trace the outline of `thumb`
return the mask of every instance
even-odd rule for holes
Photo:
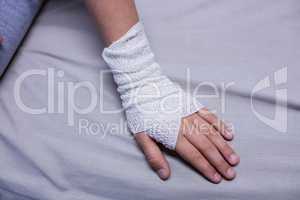
[[[158,175],[162,180],[167,180],[170,176],[170,168],[168,163],[165,157],[161,151],[158,146],[146,133],[143,132],[135,134],[135,138],[138,144],[142,150],[145,156],[148,163],[151,167]]]

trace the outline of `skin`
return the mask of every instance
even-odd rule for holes
[[[184,160],[209,180],[214,183],[220,183],[223,178],[230,180],[234,179],[236,175],[234,168],[240,161],[239,157],[228,143],[228,141],[233,139],[233,134],[225,124],[205,108],[189,116],[182,119],[180,131],[175,150],[178,156]],[[104,41],[108,45],[117,40],[123,35],[135,24],[139,21],[138,15],[134,0],[86,0],[86,5],[96,22]],[[149,164],[162,180],[167,180],[170,176],[171,172],[169,164],[159,147],[146,133],[142,132],[134,136],[137,143],[140,147],[145,156]]]
[[[2,44],[4,40],[2,36],[0,36],[0,46]]]

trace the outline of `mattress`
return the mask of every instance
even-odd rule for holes
[[[238,199],[286,199],[295,200],[300,198],[300,134],[299,65],[300,3],[296,0],[247,0],[243,1],[233,0],[197,0],[178,1],[166,0],[161,2],[141,0],[136,3],[158,61],[167,75],[182,86],[186,90],[199,91],[200,99],[208,108],[215,110],[221,117],[234,124],[235,138],[233,145],[242,158],[237,170],[238,175],[234,181],[225,181],[217,185],[212,184],[174,155],[166,152],[171,167],[172,175],[168,182],[161,181],[149,167],[126,126],[118,94],[111,75],[101,56],[103,45],[93,21],[88,15],[82,2],[78,0],[67,1],[51,0],[45,7],[7,72],[0,82],[0,196],[4,199],[62,199],[106,200],[119,199],[221,199],[227,200]],[[92,94],[97,94],[97,102],[93,109],[82,111],[91,105]],[[80,88],[74,91],[75,84]]]

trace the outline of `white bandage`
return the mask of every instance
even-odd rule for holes
[[[103,58],[110,67],[112,71],[115,82],[117,84],[123,106],[126,112],[127,123],[129,128],[133,134],[145,131],[151,137],[169,149],[175,149],[176,144],[182,118],[191,114],[197,111],[203,107],[200,103],[194,102],[191,96],[183,91],[179,86],[175,84],[164,75],[162,73],[159,65],[155,60],[154,55],[150,48],[149,43],[142,24],[140,22],[135,25],[123,36],[117,41],[112,44],[103,50]]]

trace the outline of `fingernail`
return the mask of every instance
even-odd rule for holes
[[[239,158],[238,157],[236,154],[231,154],[229,158],[231,164],[235,164],[238,163]]]
[[[214,178],[213,178],[216,183],[217,181],[217,183],[221,181],[221,177],[217,172],[214,176]]]
[[[228,178],[234,178],[236,174],[234,170],[232,169],[234,168],[230,168],[227,170],[227,174]]]
[[[233,138],[233,133],[229,131],[226,130],[225,132],[227,136],[227,137],[232,138]]]
[[[164,180],[168,178],[168,171],[166,169],[162,168],[163,169],[159,169],[157,172],[160,178]]]

